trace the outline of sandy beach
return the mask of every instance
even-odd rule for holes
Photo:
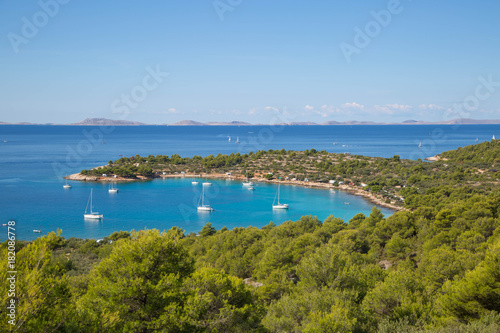
[[[253,177],[250,181],[265,183],[279,183],[283,185],[292,185],[315,188],[332,189],[342,190],[354,195],[361,196],[366,199],[375,204],[384,207],[397,211],[406,209],[405,208],[389,203],[387,203],[383,197],[358,187],[344,184],[343,185],[333,186],[332,184],[326,183],[285,180],[280,181],[276,179],[269,180],[262,177]],[[210,174],[174,174],[160,175],[156,178],[194,178],[217,179],[228,179],[236,181],[244,181],[246,176],[240,175],[234,175],[228,176],[227,174],[219,173],[212,173]],[[83,181],[114,182],[127,182],[151,180],[151,178],[141,177],[134,179],[118,177],[110,177],[88,176],[77,173],[63,178],[70,180]]]

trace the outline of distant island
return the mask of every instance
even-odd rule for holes
[[[261,126],[270,125],[260,123],[254,124],[241,121],[219,122],[200,122],[192,120],[184,120],[170,124],[149,124],[137,121],[117,120],[102,118],[88,118],[79,122],[66,124],[58,124],[50,123],[40,124],[27,122],[11,123],[0,121],[0,125],[56,125],[79,126]],[[368,125],[496,125],[500,124],[500,119],[482,119],[458,118],[449,120],[433,122],[429,121],[407,120],[400,122],[384,122],[362,121],[347,121],[341,122],[332,120],[320,123],[305,121],[307,122],[297,122],[273,124],[273,125],[296,126],[330,126],[334,125],[343,126]]]

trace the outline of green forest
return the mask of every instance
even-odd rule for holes
[[[233,171],[253,173],[270,170],[275,177],[294,175],[324,181],[331,179],[367,184],[366,190],[379,193],[403,208],[386,219],[375,206],[368,216],[358,214],[346,222],[333,215],[322,221],[311,215],[277,225],[270,221],[264,228],[246,227],[216,230],[209,222],[196,235],[175,227],[163,233],[157,230],[117,231],[102,240],[65,238],[63,232],[50,233],[32,242],[18,241],[16,251],[17,279],[17,325],[7,323],[7,293],[2,293],[0,332],[332,332],[489,333],[500,332],[500,157],[500,141],[491,141],[442,153],[436,162],[402,160],[398,157],[380,158],[334,154],[313,150],[295,152],[279,150],[239,155],[182,158],[178,155],[125,158],[109,163],[109,173],[130,170],[132,178],[140,169],[143,173],[192,171],[196,172]],[[9,290],[8,271],[0,270],[1,290]],[[1,258],[7,258],[8,242],[0,246]]]

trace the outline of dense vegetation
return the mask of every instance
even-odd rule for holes
[[[400,159],[397,155],[391,158],[381,158],[342,154],[335,154],[313,149],[302,152],[279,150],[259,151],[255,153],[222,155],[202,157],[183,158],[175,154],[169,157],[163,155],[143,157],[138,155],[129,158],[123,157],[115,161],[109,161],[108,166],[81,171],[82,175],[109,176],[115,175],[131,178],[139,176],[152,177],[165,173],[171,174],[184,172],[190,174],[205,174],[230,172],[234,175],[246,175],[265,178],[308,180],[312,182],[328,182],[335,179],[335,186],[342,182],[371,192],[383,198],[386,202],[413,209],[419,207],[424,202],[428,205],[434,206],[441,202],[442,192],[436,193],[438,187],[445,192],[457,188],[478,193],[489,193],[500,177],[497,167],[500,162],[500,140],[475,145],[444,153],[439,161],[431,163]]]
[[[63,238],[54,232],[31,243],[20,243],[17,253],[18,267],[18,331],[91,332],[95,331],[162,332],[438,332],[446,333],[500,332],[500,192],[496,167],[500,146],[496,141],[443,153],[439,162],[403,161],[398,158],[378,159],[348,156],[338,163],[324,162],[323,168],[339,168],[342,163],[352,164],[351,181],[362,176],[378,178],[384,182],[380,191],[393,191],[404,196],[407,209],[384,218],[379,209],[373,208],[369,217],[359,213],[348,222],[332,216],[323,221],[311,216],[277,226],[271,223],[261,229],[253,227],[215,230],[208,222],[198,234],[185,235],[182,229],[174,228],[165,233],[151,230],[136,232],[116,232],[101,241]],[[289,155],[313,157],[317,159],[339,155],[310,152],[283,152],[287,160]],[[0,286],[7,291],[6,271],[0,272]],[[6,295],[3,295],[0,313],[5,318]],[[0,323],[0,331],[13,329],[5,320]],[[5,242],[0,249],[2,258],[7,257]],[[281,153],[272,151],[260,154],[269,157]],[[353,165],[365,161],[364,167]]]

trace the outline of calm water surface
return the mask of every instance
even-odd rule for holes
[[[169,154],[176,153],[185,156],[234,153],[283,148],[297,150],[314,149],[332,152],[388,157],[395,155],[413,159],[428,157],[455,148],[491,139],[493,134],[500,138],[500,125],[434,126],[295,126],[280,127],[258,126],[226,127],[181,127],[153,126],[108,128],[69,126],[6,126],[0,126],[0,224],[12,219],[17,221],[17,238],[29,240],[39,237],[31,231],[39,228],[44,234],[61,228],[65,237],[101,238],[115,231],[149,228],[168,229],[176,225],[188,231],[198,232],[206,222],[210,222],[218,229],[224,226],[228,228],[252,226],[261,227],[272,221],[278,224],[287,220],[296,220],[305,215],[311,214],[323,219],[331,215],[347,220],[359,212],[369,214],[372,204],[363,199],[338,191],[304,188],[296,186],[281,186],[281,199],[290,205],[289,211],[273,211],[271,206],[276,192],[276,185],[258,183],[254,191],[249,191],[236,181],[212,180],[213,186],[206,191],[206,198],[217,211],[210,213],[197,213],[196,208],[201,192],[201,185],[193,186],[190,179],[172,179],[118,184],[119,194],[109,194],[107,184],[71,182],[72,188],[64,191],[62,176],[107,163],[123,156]],[[91,222],[83,220],[83,214],[91,188],[94,190],[94,208],[104,214],[103,221]],[[0,241],[5,240],[7,230],[3,226]],[[391,210],[383,209],[385,215],[391,214]],[[241,144],[234,144],[237,137]],[[229,144],[228,135],[233,139]],[[422,141],[422,148],[417,147]]]

